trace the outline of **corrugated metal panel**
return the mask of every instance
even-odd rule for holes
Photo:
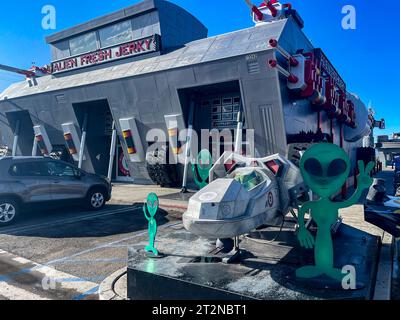
[[[267,150],[267,154],[272,154],[276,153],[276,146],[275,129],[272,105],[261,105],[260,108],[261,118],[262,122],[265,141],[265,145]]]

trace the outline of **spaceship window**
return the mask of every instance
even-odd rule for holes
[[[233,172],[229,177],[241,183],[246,191],[250,191],[254,189],[259,186],[267,180],[266,176],[265,176],[256,170],[249,169],[251,170],[240,170]]]

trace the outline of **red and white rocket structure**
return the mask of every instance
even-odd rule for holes
[[[1,64],[0,65],[0,70],[2,70],[18,74],[23,75],[28,79],[30,79],[44,76],[50,74],[48,67],[41,67],[33,66],[28,70],[21,69]]]

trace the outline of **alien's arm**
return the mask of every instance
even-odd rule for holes
[[[361,196],[364,189],[368,188],[372,185],[373,181],[370,175],[370,173],[372,170],[375,164],[374,162],[369,162],[365,169],[365,163],[361,159],[358,163],[359,174],[357,177],[357,188],[354,194],[347,200],[346,201],[337,203],[337,209],[350,207],[358,202]]]
[[[149,215],[148,217],[146,205],[143,206],[143,211],[146,219],[150,222],[151,218]]]
[[[364,189],[362,187],[358,186],[356,190],[352,196],[348,199],[342,202],[339,202],[335,203],[338,209],[345,208],[352,206],[358,202],[361,196]]]
[[[311,202],[306,202],[300,207],[298,216],[299,228],[301,229],[305,229],[305,215],[311,208]]]

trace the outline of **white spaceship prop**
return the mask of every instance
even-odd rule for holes
[[[217,162],[210,171],[210,184],[196,194],[190,199],[187,212],[183,216],[183,224],[188,231],[199,236],[215,239],[233,238],[248,233],[261,226],[272,222],[282,214],[286,215],[290,209],[297,207],[297,199],[309,191],[304,183],[299,169],[289,161],[278,154],[263,158],[247,158],[231,152],[226,152]]]

